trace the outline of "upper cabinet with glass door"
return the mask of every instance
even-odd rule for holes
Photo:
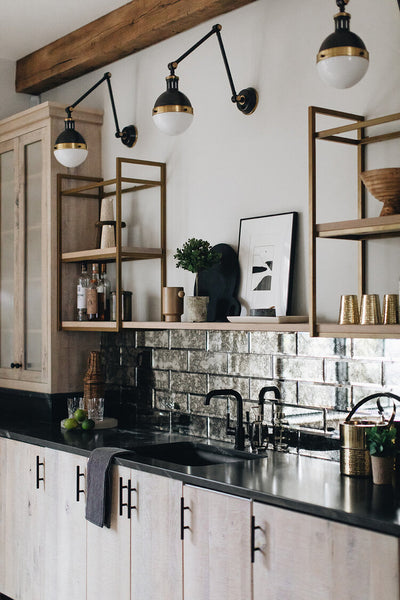
[[[54,140],[62,129],[65,115],[64,107],[51,103],[44,103],[0,122],[0,387],[51,393],[75,391],[82,388],[82,378],[89,351],[99,347],[99,339],[96,333],[71,339],[57,329],[57,249],[56,178],[57,172],[101,176],[100,141],[102,114],[96,111],[76,111],[74,117],[88,142],[90,151],[87,161],[79,169],[67,170],[55,161],[52,150]],[[62,223],[62,227],[67,229],[74,224]]]

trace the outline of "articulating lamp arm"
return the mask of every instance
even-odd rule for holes
[[[238,95],[236,91],[231,72],[220,32],[222,28],[221,24],[217,24],[212,27],[210,32],[208,33],[176,60],[168,64],[171,76],[175,76],[175,70],[180,62],[183,60],[214,34],[216,34],[230,86],[232,95],[231,99],[244,114],[251,114],[256,108],[258,101],[258,96],[256,90],[253,88],[247,88],[240,91]]]
[[[120,138],[124,145],[131,147],[137,142],[137,131],[135,126],[131,125],[124,127],[122,131],[120,131],[112,89],[110,80],[112,74],[108,72],[103,75],[103,77],[86,92],[72,104],[68,106],[65,110],[67,113],[69,119],[71,119],[71,114],[75,107],[95,90],[99,86],[105,81],[107,81],[108,88],[116,130],[115,137]]]

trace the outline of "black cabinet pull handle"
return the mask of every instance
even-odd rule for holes
[[[79,465],[77,465],[76,468],[76,501],[79,502],[80,500],[80,494],[85,494],[85,490],[84,489],[80,489],[80,479],[81,477],[85,478],[85,474],[83,471],[81,474]]]
[[[17,368],[22,368],[22,364],[20,363],[16,363],[12,362],[10,365],[10,366],[13,370],[14,368],[19,369]]]
[[[132,492],[136,492],[136,488],[132,487],[131,481],[129,478],[127,485],[123,485],[123,479],[121,476],[119,479],[119,513],[121,517],[123,514],[123,507],[127,507],[127,518],[130,519],[132,510],[137,509],[136,505],[132,505]],[[123,502],[123,489],[127,489],[128,494],[128,498],[127,502]]]
[[[190,507],[184,505],[184,497],[181,497],[181,540],[184,540],[184,530],[186,529],[190,529],[190,527],[184,525],[184,511],[186,510],[190,510]]]
[[[255,518],[253,515],[251,518],[251,563],[254,563],[255,559],[255,552],[257,551],[261,551],[261,548],[257,547],[255,547],[255,530],[257,529],[261,529],[261,527],[255,525]]]
[[[36,489],[39,489],[40,484],[40,480],[44,482],[44,477],[40,477],[39,474],[40,467],[44,467],[44,462],[40,462],[39,456],[37,454],[36,459]],[[44,473],[44,468],[43,470],[43,475]]]

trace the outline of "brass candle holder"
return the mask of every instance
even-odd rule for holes
[[[378,294],[364,294],[361,299],[360,320],[361,325],[373,324],[381,324],[382,322],[379,300]]]
[[[399,294],[385,294],[383,300],[382,315],[383,313],[383,324],[397,324],[399,321]]]
[[[358,300],[356,295],[341,295],[340,302],[339,316],[338,323],[342,325],[351,324],[358,324],[360,321],[358,304]]]

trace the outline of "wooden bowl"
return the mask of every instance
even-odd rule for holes
[[[368,190],[375,198],[384,203],[380,216],[384,216],[396,214],[400,214],[400,168],[382,168],[368,171],[361,173],[361,179]]]

